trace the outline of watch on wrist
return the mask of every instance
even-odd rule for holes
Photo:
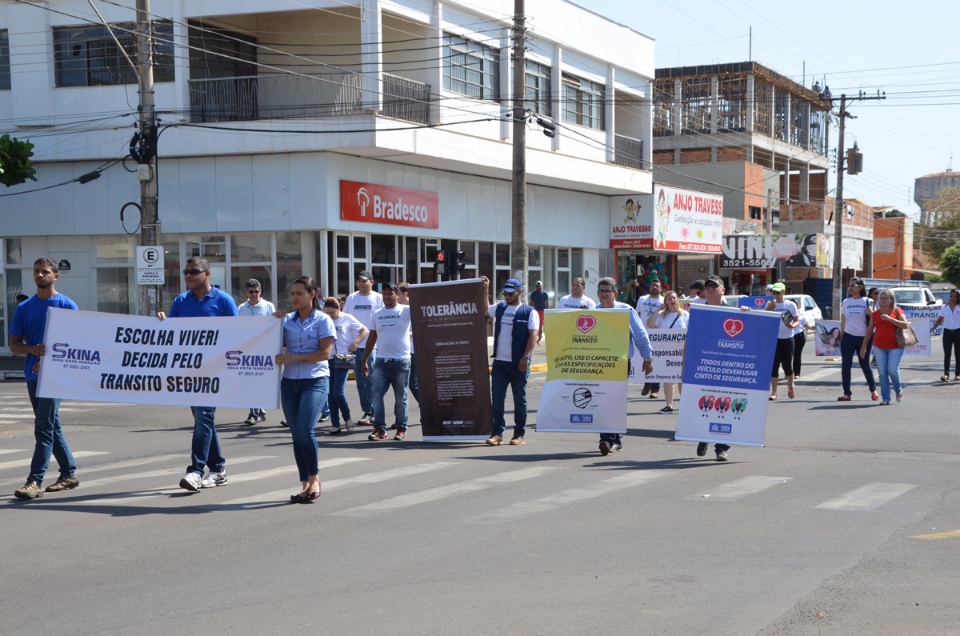
[[[652,359],[646,358],[648,359],[643,359],[643,362],[646,363],[652,362]]]

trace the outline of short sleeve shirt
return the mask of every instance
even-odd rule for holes
[[[845,319],[844,326],[844,332],[852,336],[865,336],[871,311],[870,302],[868,298],[862,298],[856,299],[848,297],[842,301],[842,307],[841,312]]]
[[[348,296],[342,312],[352,315],[362,324],[369,329],[372,329],[372,321],[374,312],[383,307],[382,295],[377,292],[372,291],[369,295],[363,296],[358,291],[352,293]],[[365,340],[359,344],[359,348],[365,348],[367,340]]]
[[[501,361],[512,362],[512,342],[514,317],[520,305],[507,305],[501,320],[501,327],[498,339],[496,339],[497,347],[494,353],[494,358]],[[528,331],[539,331],[540,325],[539,320],[539,316],[536,311],[531,311],[527,324]],[[496,312],[498,305],[506,303],[498,303],[487,308],[488,313],[492,319],[496,320]]]
[[[78,310],[77,304],[64,294],[58,293],[49,299],[42,299],[35,295],[20,303],[17,307],[9,327],[10,336],[21,338],[24,343],[31,345],[43,343],[45,335],[45,328],[47,309],[51,307]],[[38,358],[31,353],[26,357],[25,366],[25,380],[34,381],[38,380],[38,374],[33,371]]]
[[[371,330],[377,332],[377,359],[409,359],[411,355],[412,340],[410,335],[411,325],[411,314],[409,305],[398,304],[392,308],[383,307],[374,312]]]
[[[188,291],[176,297],[173,302],[168,317],[174,318],[183,317],[212,317],[231,316],[235,317],[239,315],[237,307],[231,297],[214,286],[204,297],[198,300],[192,290]]]
[[[333,354],[346,355],[350,353],[349,347],[355,341],[363,326],[355,317],[349,314],[342,313],[340,318],[334,321],[336,336]]]
[[[582,296],[579,298],[575,298],[571,295],[567,295],[562,297],[561,297],[557,304],[557,309],[592,309],[596,307],[596,302],[592,299],[586,296]]]
[[[543,291],[534,291],[530,293],[530,300],[532,304],[536,310],[541,311],[545,310],[548,298],[547,292]]]
[[[640,315],[642,323],[645,325],[651,315],[658,310],[663,303],[663,296],[653,297],[649,295],[645,295],[638,299],[636,307],[637,311]]]
[[[274,305],[270,302],[265,300],[261,300],[255,306],[246,301],[238,307],[238,312],[239,316],[266,316],[271,315],[276,311]]]
[[[334,324],[330,317],[321,311],[313,309],[307,319],[301,322],[299,312],[295,311],[286,315],[283,320],[283,331],[284,345],[288,353],[299,354],[311,353],[318,350],[322,339],[335,336]],[[289,379],[304,379],[324,377],[329,376],[329,368],[326,360],[315,362],[297,362],[283,365],[283,377]]]

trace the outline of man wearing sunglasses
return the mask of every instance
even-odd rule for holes
[[[216,407],[202,406],[191,407],[194,418],[194,428],[192,444],[191,463],[179,485],[185,490],[196,492],[203,488],[226,485],[225,459],[222,455],[214,419]],[[194,257],[189,259],[183,272],[188,291],[176,297],[173,302],[169,314],[158,312],[159,319],[186,317],[209,317],[238,316],[238,311],[232,297],[211,284],[209,262],[204,258]],[[209,467],[209,473],[204,477],[204,466]]]
[[[494,357],[491,374],[492,401],[491,406],[493,422],[492,435],[485,442],[490,445],[502,446],[505,427],[505,402],[507,387],[511,386],[514,403],[514,430],[509,445],[523,445],[527,415],[526,387],[529,378],[532,353],[539,334],[539,316],[532,306],[522,303],[522,284],[518,279],[508,278],[501,291],[505,299],[494,305],[489,305],[489,278],[481,276],[485,290],[486,313],[494,322]]]
[[[276,310],[272,303],[262,298],[262,289],[259,280],[251,277],[245,285],[247,300],[238,306],[238,314],[241,316],[272,316]],[[250,425],[265,422],[266,418],[264,409],[256,408],[250,408],[245,424]]]

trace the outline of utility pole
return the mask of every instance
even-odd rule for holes
[[[134,158],[138,163],[137,175],[141,185],[140,245],[157,247],[159,243],[158,192],[156,161],[157,128],[153,71],[153,50],[149,0],[136,0],[136,26],[137,60],[139,79],[139,114],[138,149]],[[140,307],[142,315],[155,315],[160,308],[161,285],[140,285]]]
[[[846,153],[844,146],[845,128],[846,117],[853,117],[846,109],[847,101],[864,101],[885,99],[885,94],[879,93],[875,96],[866,96],[862,94],[849,98],[843,93],[840,98],[839,121],[839,136],[837,150],[837,182],[835,208],[833,216],[835,228],[833,264],[833,292],[831,318],[835,320],[839,319],[843,296],[842,269],[843,225],[845,215],[845,206],[843,196],[843,181],[845,169]]]
[[[513,114],[512,223],[511,262],[514,277],[519,279],[527,292],[527,262],[528,256],[526,234],[527,223],[526,214],[526,165],[525,148],[526,116],[524,104],[525,100],[525,29],[524,0],[514,0],[515,11],[513,35],[514,42],[513,87]]]

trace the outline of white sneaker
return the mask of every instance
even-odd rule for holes
[[[191,472],[186,474],[184,478],[180,482],[180,487],[191,492],[198,492],[201,487],[202,475],[199,473]]]
[[[228,484],[227,483],[228,479],[225,471],[219,472],[209,472],[200,482],[200,488],[211,488]]]

